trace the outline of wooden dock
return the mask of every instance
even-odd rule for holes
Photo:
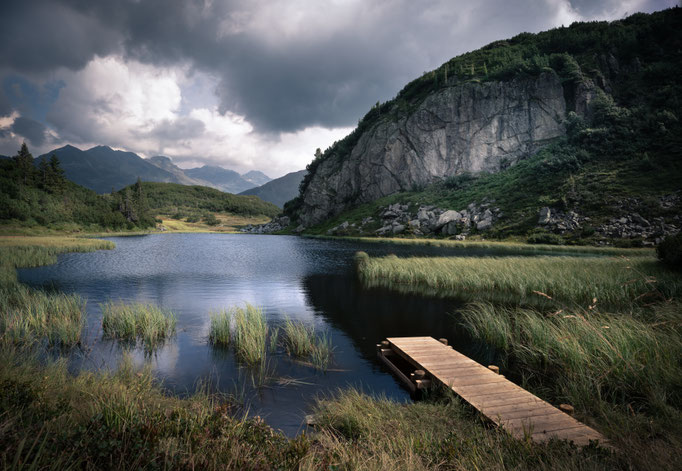
[[[543,442],[553,438],[571,441],[580,446],[586,445],[597,439],[602,446],[609,446],[604,436],[562,411],[508,380],[503,376],[494,371],[495,367],[485,367],[448,346],[443,338],[439,341],[431,337],[400,337],[389,338],[377,346],[379,357],[414,391],[431,385],[433,381],[446,385],[465,401],[480,411],[485,417],[506,430],[513,436],[521,439],[529,437],[536,442]]]

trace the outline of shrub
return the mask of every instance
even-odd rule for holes
[[[666,236],[662,242],[657,246],[656,251],[659,259],[665,264],[671,267],[671,268],[682,269],[682,232],[675,235]]]

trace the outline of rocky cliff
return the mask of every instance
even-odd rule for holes
[[[313,225],[339,213],[350,206],[430,183],[449,176],[465,173],[496,172],[533,153],[550,140],[564,134],[564,123],[567,107],[563,88],[558,76],[550,70],[534,78],[517,79],[506,82],[466,83],[444,88],[430,95],[410,113],[396,120],[385,119],[362,134],[348,157],[341,162],[336,159],[326,159],[316,168],[302,197],[302,208],[299,214],[300,222],[305,226]],[[581,95],[572,102],[585,102],[587,91],[583,87]]]

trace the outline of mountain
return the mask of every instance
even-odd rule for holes
[[[43,159],[48,159],[53,154],[57,155],[67,178],[76,183],[99,193],[109,193],[112,189],[117,190],[135,182],[139,178],[145,181],[180,182],[178,177],[169,171],[160,168],[150,162],[131,152],[118,151],[106,146],[99,146],[83,151],[70,145],[49,152],[38,157],[36,163]]]
[[[246,180],[237,172],[217,166],[205,165],[199,168],[185,169],[184,174],[192,178],[200,179],[210,183],[212,187],[220,189],[227,192],[236,194],[256,186],[257,185]]]
[[[270,202],[282,208],[286,202],[298,196],[299,186],[304,177],[306,170],[290,173],[281,177],[270,181],[261,186],[241,192],[240,195],[254,195],[260,197],[262,200]]]
[[[242,175],[241,175],[243,179],[257,186],[261,186],[273,180],[263,173],[259,171],[250,171]]]
[[[285,213],[306,228],[376,211],[375,222],[388,203],[405,202],[415,220],[421,204],[462,212],[470,205],[500,210],[494,225],[483,225],[492,233],[525,234],[548,227],[537,227],[538,212],[545,207],[554,214],[578,214],[574,219],[587,218],[584,224],[559,224],[555,231],[593,232],[597,224],[608,226],[611,220],[637,220],[639,214],[668,225],[680,225],[673,212],[681,207],[678,189],[682,187],[682,74],[682,9],[675,8],[648,15],[639,13],[620,21],[579,23],[537,34],[524,33],[454,58],[405,86],[394,99],[371,108],[351,134],[335,143],[309,165],[298,197],[285,206]],[[633,231],[618,231],[624,239]]]
[[[187,185],[195,185],[213,187],[211,183],[204,180],[192,178],[187,175],[184,170],[174,164],[170,158],[165,156],[155,156],[148,159],[147,160],[156,166],[174,175],[177,179],[176,183]]]

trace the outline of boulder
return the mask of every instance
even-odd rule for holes
[[[438,229],[449,223],[453,221],[458,221],[462,218],[459,212],[452,210],[448,210],[441,214],[438,219],[435,225],[434,224],[434,229]]]
[[[551,211],[549,207],[545,207],[541,208],[538,214],[538,224],[543,225],[545,225],[549,223],[551,219]]]

